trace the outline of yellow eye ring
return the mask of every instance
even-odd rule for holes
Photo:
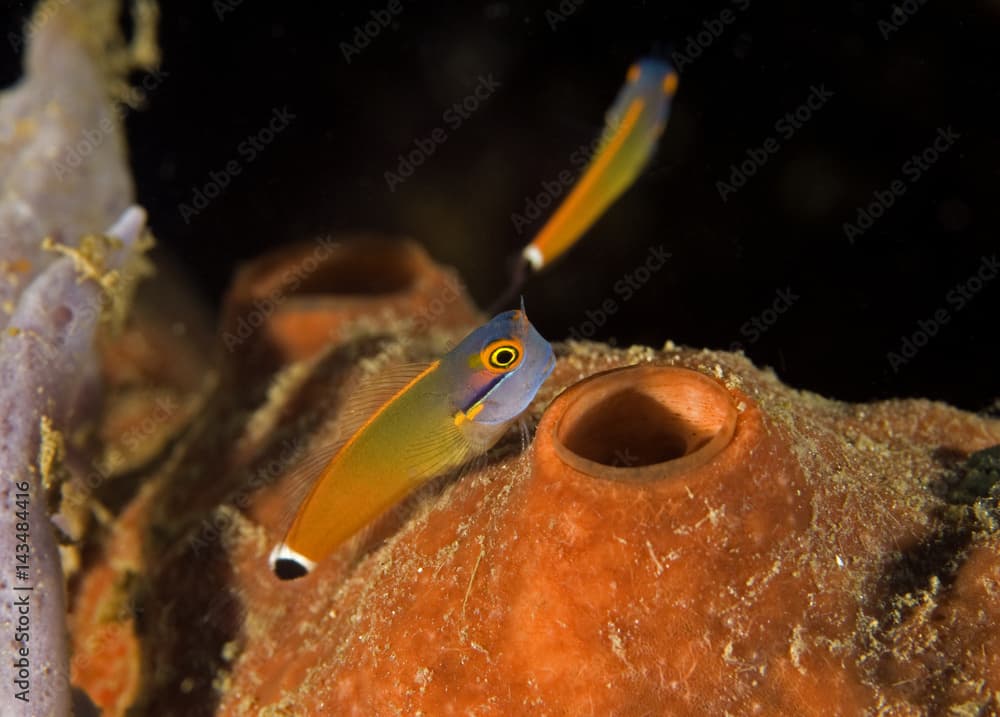
[[[483,349],[482,354],[483,365],[491,371],[498,372],[506,372],[511,370],[519,364],[523,356],[523,352],[520,343],[512,340],[502,340],[491,343]]]

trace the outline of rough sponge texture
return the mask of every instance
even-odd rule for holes
[[[198,424],[124,512],[114,544],[137,576],[126,592],[137,608],[131,631],[141,654],[122,668],[139,714],[177,714],[552,714],[816,714],[994,714],[1000,707],[1000,660],[997,656],[1000,566],[996,495],[964,491],[969,456],[1000,442],[1000,423],[920,399],[851,406],[792,389],[739,355],[673,347],[618,349],[598,344],[558,344],[558,367],[528,412],[532,441],[513,431],[485,460],[426,489],[298,582],[284,583],[272,577],[266,562],[288,509],[288,468],[311,451],[336,415],[343,396],[392,361],[431,359],[461,335],[456,329],[412,332],[412,323],[381,311],[375,299],[364,318],[352,312],[323,351],[287,365],[276,376],[243,374],[239,387],[222,385]],[[685,472],[639,481],[592,476],[560,461],[555,447],[561,391],[596,373],[635,364],[691,368],[710,378],[739,411],[733,439],[712,459]],[[122,600],[122,583],[104,577],[108,600]],[[276,338],[262,329],[245,340],[268,342]]]

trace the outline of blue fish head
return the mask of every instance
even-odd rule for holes
[[[552,347],[531,324],[523,310],[515,310],[499,314],[467,336],[442,361],[444,370],[457,379],[453,401],[457,409],[465,412],[475,423],[483,425],[499,425],[511,422],[526,409],[556,365]]]

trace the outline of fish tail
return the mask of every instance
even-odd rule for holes
[[[293,549],[288,543],[283,540],[275,546],[269,557],[269,564],[276,577],[282,580],[290,580],[302,577],[310,573],[318,563]]]

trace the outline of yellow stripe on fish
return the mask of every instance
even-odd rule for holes
[[[678,85],[678,76],[669,63],[658,59],[644,59],[633,65],[626,74],[626,82],[606,116],[607,127],[598,151],[586,168],[582,177],[565,200],[522,253],[522,258],[536,271],[549,264],[570,248],[635,180],[652,156],[668,119],[672,100]]]
[[[386,396],[322,467],[311,489],[295,515],[283,540],[272,552],[269,563],[280,579],[292,579],[307,574],[336,548],[422,484],[457,467],[491,447],[527,407],[556,364],[551,346],[533,327],[522,310],[504,312],[471,333],[450,352],[426,367],[401,371],[398,388],[387,392],[385,385],[370,387],[353,398],[353,403],[372,405],[364,391],[380,390]]]

